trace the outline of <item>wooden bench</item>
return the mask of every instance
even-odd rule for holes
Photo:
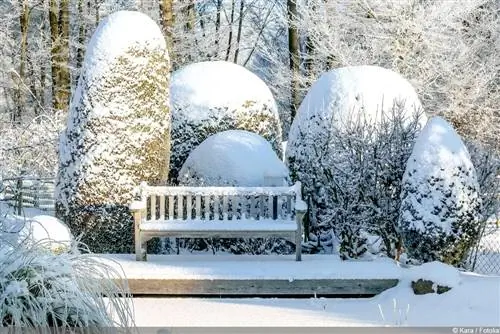
[[[290,187],[183,187],[149,186],[143,182],[138,189],[138,200],[133,201],[129,207],[134,218],[135,234],[135,252],[137,261],[147,261],[146,242],[154,237],[221,238],[236,238],[282,237],[294,242],[296,246],[296,260],[301,261],[302,221],[307,209],[307,205],[302,199],[300,181]]]

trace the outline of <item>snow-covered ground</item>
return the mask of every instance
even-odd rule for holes
[[[392,260],[379,258],[368,261],[340,261],[337,256],[323,255],[306,255],[302,262],[295,262],[292,258],[275,256],[238,256],[234,255],[210,256],[205,255],[189,256],[151,256],[147,263],[134,261],[130,255],[106,255],[120,261],[128,278],[203,279],[230,278],[235,279],[258,278],[264,279],[335,278],[396,278],[400,281],[397,286],[371,298],[224,298],[219,297],[203,298],[134,298],[135,320],[138,326],[172,327],[241,326],[245,327],[264,326],[320,327],[339,326],[500,326],[500,276],[486,276],[460,271],[450,266],[437,262],[406,268],[395,264]],[[450,291],[440,294],[414,295],[410,282],[420,278],[429,279],[437,284],[452,287]]]
[[[245,326],[277,326],[310,327],[347,326],[488,326],[500,326],[500,277],[489,277],[466,273],[460,273],[460,284],[442,295],[414,295],[407,280],[402,280],[399,285],[372,298],[358,299],[310,298],[305,299],[251,298],[235,299],[213,298],[134,298],[136,325],[141,326],[176,327]]]

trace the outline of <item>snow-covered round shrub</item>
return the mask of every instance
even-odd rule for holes
[[[375,66],[356,66],[336,69],[322,75],[312,86],[301,104],[290,130],[285,159],[293,178],[302,181],[310,209],[306,221],[313,234],[309,236],[315,244],[330,248],[336,247],[335,237],[340,239],[340,250],[342,258],[357,257],[367,250],[366,233],[378,235],[383,239],[383,247],[388,255],[393,255],[398,239],[395,227],[399,211],[401,179],[416,136],[426,120],[417,95],[411,84],[395,72]]]
[[[480,228],[479,220],[481,205],[479,194],[479,188],[475,169],[472,163],[467,149],[461,139],[452,127],[443,119],[439,117],[433,117],[427,124],[418,138],[408,162],[403,178],[403,184],[401,196],[402,200],[398,225],[403,241],[405,249],[410,258],[423,262],[439,261],[453,265],[459,265],[464,261],[470,249],[477,240]]]
[[[289,171],[283,162],[273,150],[269,142],[262,137],[252,132],[241,130],[228,130],[211,136],[206,139],[190,153],[179,173],[180,184],[191,186],[244,186],[248,187],[267,186],[286,186],[289,182]],[[220,250],[237,254],[244,254],[291,253],[295,248],[287,239],[271,238],[243,239],[187,239],[180,242],[184,247],[199,250],[205,250],[209,247],[213,252]],[[228,204],[232,205],[230,198]]]
[[[206,139],[190,153],[179,173],[179,180],[182,185],[233,186],[251,186],[284,185],[289,176],[289,171],[273,150],[269,142],[262,137],[254,133],[242,130],[229,130],[212,135]]]
[[[129,11],[121,11],[110,15],[101,21],[88,46],[80,78],[71,102],[66,129],[60,138],[59,155],[59,166],[56,189],[56,215],[67,223],[76,237],[82,234],[82,241],[88,245],[93,252],[130,252],[133,248],[132,218],[128,210],[128,203],[132,200],[134,187],[143,181],[153,184],[165,182],[168,174],[170,143],[170,119],[168,95],[169,75],[169,61],[164,38],[158,25],[143,13]]]
[[[281,144],[282,140],[281,125],[276,104],[271,92],[264,82],[254,74],[241,66],[230,62],[218,61],[202,62],[189,65],[179,70],[173,74],[171,84],[172,128],[172,150],[170,160],[170,170],[169,179],[173,182],[177,182],[178,173],[191,151],[210,135],[227,130],[237,129],[250,131],[258,134],[267,139],[278,156],[282,156]]]

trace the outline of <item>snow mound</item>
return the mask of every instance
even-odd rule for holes
[[[159,27],[149,16],[137,11],[127,11],[123,10],[110,14],[101,21],[88,44],[84,62],[87,77],[90,82],[106,73],[114,64],[110,61],[124,56],[131,46],[140,49],[144,48],[153,49],[166,49],[166,44],[163,35]]]
[[[281,145],[282,137],[281,126],[276,104],[271,91],[261,79],[242,66],[233,63],[221,61],[195,63],[187,66],[173,74],[170,86],[171,92],[172,122],[172,145],[170,179],[175,181],[179,171],[190,152],[210,135],[227,130],[245,130],[257,133],[270,142],[273,149],[280,157],[282,152]]]
[[[416,281],[420,279],[429,280],[436,284],[453,288],[457,288],[461,281],[460,273],[457,268],[453,267],[453,266],[436,261],[433,261],[409,268],[408,270],[403,271],[402,277],[410,281]]]
[[[44,215],[39,215],[27,220],[22,233],[25,233],[34,242],[44,242],[53,251],[58,251],[62,249],[70,249],[72,237],[70,230],[67,225],[55,217]]]
[[[5,237],[8,241],[13,243],[18,242],[33,244],[40,244],[54,252],[58,252],[70,249],[73,237],[68,226],[58,219],[52,216],[40,215],[29,218],[13,215],[8,215],[2,219],[1,227],[3,232],[2,237]]]
[[[254,133],[241,130],[229,130],[210,136],[192,151],[182,168],[179,175],[181,184],[190,185],[206,185],[215,186],[222,185],[245,186],[284,185],[288,176],[288,170],[272,149],[271,145],[262,137]]]
[[[405,245],[408,249],[409,255],[425,262],[436,260],[452,264],[459,264],[475,241],[479,233],[479,211],[480,207],[479,188],[476,173],[467,149],[459,136],[451,126],[442,117],[433,117],[423,129],[415,144],[403,177],[402,200],[399,223]]]

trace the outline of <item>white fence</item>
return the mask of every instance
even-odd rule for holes
[[[22,215],[24,208],[34,208],[52,213],[55,209],[54,192],[54,178],[43,178],[23,176],[2,179],[0,190],[3,190],[3,199],[9,206],[13,207],[18,215]]]

